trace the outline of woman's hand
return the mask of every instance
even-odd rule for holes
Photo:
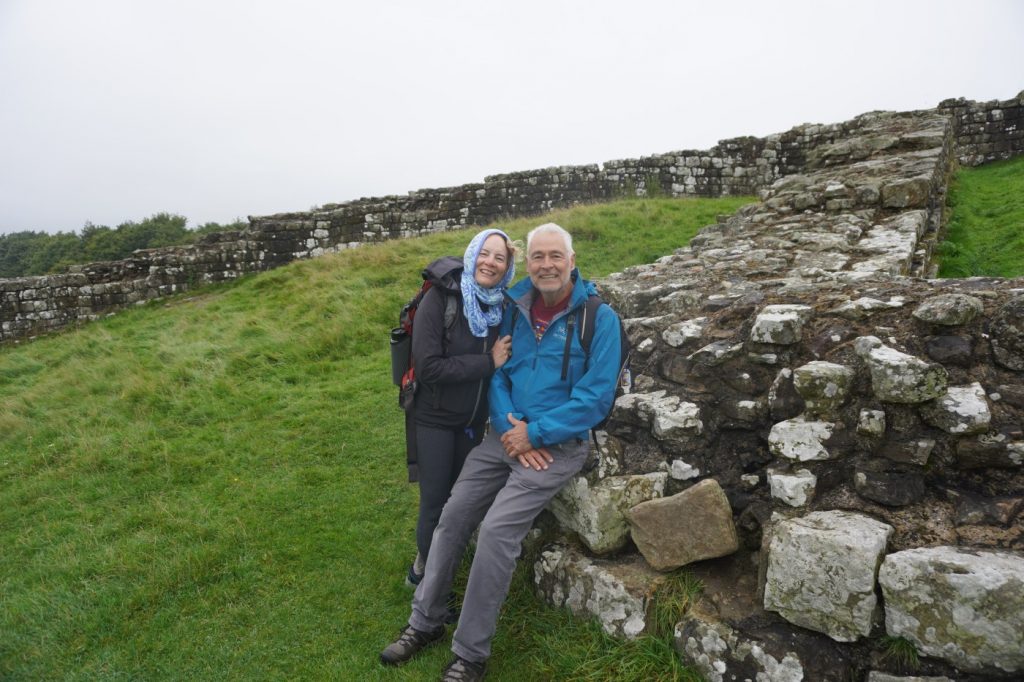
[[[511,354],[511,336],[507,335],[498,339],[493,346],[491,353],[495,369],[500,368],[507,361]]]

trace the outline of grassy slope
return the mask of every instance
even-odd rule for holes
[[[947,228],[946,238],[939,251],[940,277],[996,276],[1001,277],[1015,277],[1024,275],[1024,156],[1011,160],[969,169],[962,169],[957,175],[950,193],[951,216]]]
[[[471,234],[462,232],[385,244],[309,261],[131,311],[67,334],[0,351],[0,679],[432,679],[448,656],[445,646],[399,670],[382,670],[375,655],[407,618],[409,596],[401,581],[414,549],[415,489],[404,482],[401,419],[390,378],[385,339],[400,306],[418,286],[418,268],[436,255],[461,252]],[[499,630],[491,679],[686,679],[664,639],[623,645],[531,597],[528,566],[520,568]],[[718,214],[733,211],[744,199],[709,201],[633,201],[563,211],[551,217],[579,235],[576,247],[584,274],[596,277],[670,252]],[[520,237],[535,220],[504,225]]]

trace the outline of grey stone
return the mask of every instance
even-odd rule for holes
[[[941,396],[946,392],[948,374],[942,366],[924,361],[886,346],[872,348],[866,355],[866,362],[870,371],[873,393],[880,401],[909,404],[925,402]]]
[[[936,444],[936,440],[924,438],[919,439],[886,441],[880,449],[879,454],[893,461],[923,466],[927,464],[930,456]]]
[[[768,305],[756,317],[750,333],[750,340],[755,342],[782,345],[791,345],[801,340],[803,325],[809,317],[813,309],[809,306],[803,305]]]
[[[648,625],[648,611],[652,597],[665,578],[649,568],[640,560],[628,563],[615,563],[589,559],[566,545],[555,544],[544,549],[534,566],[534,581],[539,596],[553,606],[566,608],[576,616],[595,618],[607,634],[621,638],[632,639],[643,633]]]
[[[981,300],[972,296],[961,294],[942,294],[925,299],[912,313],[916,319],[933,324],[947,326],[955,326],[967,324],[984,312],[984,306]]]
[[[694,403],[683,401],[678,396],[668,395],[664,389],[649,393],[632,393],[618,397],[613,407],[612,418],[617,420],[650,426],[655,437],[661,440],[679,439],[700,435],[703,431],[703,424],[700,418],[700,408]]]
[[[707,317],[700,317],[694,319],[688,320],[671,325],[662,332],[662,337],[665,342],[671,346],[677,348],[682,346],[689,342],[696,341],[700,339],[707,324]]]
[[[803,517],[774,524],[768,542],[768,559],[764,592],[764,608],[778,613],[791,623],[826,634],[836,641],[854,641],[870,633],[877,602],[875,587],[877,571],[893,527],[862,515],[840,511],[811,512]]]
[[[989,330],[993,352],[996,362],[1005,367],[1014,370],[1024,370],[1024,295],[1015,297],[999,308],[990,320]]]
[[[924,497],[925,487],[923,475],[916,471],[880,459],[860,464],[856,469],[854,475],[855,490],[860,497],[883,505],[896,507],[909,505],[919,501]]]
[[[768,440],[770,452],[775,455],[792,461],[805,462],[831,459],[831,455],[823,444],[832,435],[835,425],[829,422],[808,420],[800,417],[776,423],[770,431]]]
[[[926,352],[931,359],[942,364],[949,364],[963,366],[969,365],[972,358],[973,348],[970,340],[959,336],[939,336],[929,338],[926,344]]]
[[[925,677],[917,676],[897,676],[882,672],[872,671],[868,673],[867,682],[955,682],[949,678],[944,676],[929,676]]]
[[[850,368],[835,363],[820,361],[812,361],[793,370],[793,379],[794,387],[804,400],[806,412],[810,416],[830,416],[845,402],[854,374]]]
[[[772,497],[792,507],[800,507],[806,505],[813,496],[817,482],[817,477],[807,469],[800,469],[790,472],[768,469],[768,480]]]
[[[1011,553],[958,548],[945,546],[905,550],[886,556],[879,573],[885,604],[885,621],[888,634],[911,640],[920,653],[945,660],[962,670],[980,673],[996,669],[1006,672],[1024,671],[1024,557]]]
[[[975,382],[969,386],[947,388],[946,394],[929,403],[922,405],[920,412],[923,419],[931,425],[955,435],[970,435],[984,433],[989,429],[992,417],[988,404],[985,391],[979,383]]]
[[[735,552],[739,546],[729,501],[715,479],[706,479],[671,497],[640,503],[627,512],[633,541],[648,563],[657,570],[668,570],[701,560],[724,556]]]
[[[585,476],[578,476],[571,481],[549,503],[548,508],[555,516],[563,528],[576,532],[587,547],[596,554],[604,554],[619,550],[627,543],[630,530],[626,515],[627,510],[639,503],[663,495],[667,473],[659,472],[643,475],[621,476],[610,476],[591,484]]]
[[[885,412],[881,410],[862,409],[859,413],[857,431],[860,435],[876,437],[884,435],[886,426],[885,417]]]
[[[966,469],[999,468],[1014,469],[1024,467],[1024,441],[1014,441],[1001,434],[984,434],[975,438],[963,438],[958,440],[956,444],[956,463],[959,468]]]

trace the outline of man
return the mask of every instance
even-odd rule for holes
[[[448,595],[469,538],[479,523],[480,531],[459,621],[451,644],[455,657],[445,670],[441,680],[482,680],[498,616],[507,592],[523,540],[537,515],[557,492],[580,471],[588,455],[589,430],[607,415],[614,397],[620,362],[620,335],[617,315],[605,304],[597,309],[596,319],[584,322],[596,325],[589,357],[580,343],[577,326],[587,299],[597,290],[576,271],[571,235],[558,225],[547,222],[528,234],[526,259],[528,276],[506,292],[511,303],[504,316],[501,334],[512,334],[510,358],[493,376],[490,389],[490,431],[482,443],[471,451],[437,525],[423,578],[416,591],[408,627],[380,655],[382,663],[397,666],[444,637]]]

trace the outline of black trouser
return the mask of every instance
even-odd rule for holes
[[[469,451],[479,443],[483,436],[483,425],[473,428],[471,436],[465,429],[432,427],[417,423],[415,424],[420,494],[419,514],[416,532],[417,548],[424,562],[428,556],[433,534],[444,506],[461,471]]]

